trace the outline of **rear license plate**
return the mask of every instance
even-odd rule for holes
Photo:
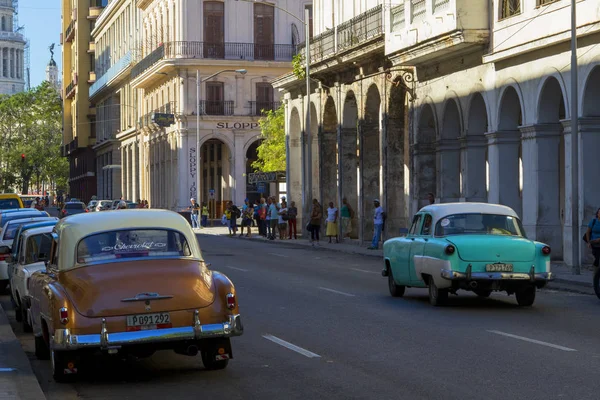
[[[486,267],[486,271],[489,272],[513,272],[513,264],[509,264],[498,263],[494,264],[487,264]]]
[[[136,331],[143,330],[158,329],[171,328],[172,326],[169,313],[155,313],[153,314],[143,314],[137,315],[127,316],[127,331]]]

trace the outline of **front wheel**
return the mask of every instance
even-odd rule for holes
[[[527,307],[532,306],[535,300],[536,290],[535,286],[528,286],[516,292],[516,299],[519,306],[523,307]]]
[[[402,285],[397,285],[394,279],[392,269],[388,267],[388,285],[389,291],[392,297],[401,297],[404,295],[406,287]]]
[[[593,285],[595,293],[598,298],[600,298],[600,268],[596,268],[593,277]]]
[[[429,279],[429,298],[430,304],[434,306],[438,306],[443,305],[446,301],[448,297],[448,289],[439,289],[436,285],[433,278],[431,276]]]
[[[228,359],[220,360],[216,360],[216,353],[209,351],[202,351],[201,354],[202,361],[204,365],[207,370],[221,370],[226,368],[228,364],[229,360]]]

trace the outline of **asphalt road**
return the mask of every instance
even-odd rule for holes
[[[514,297],[498,294],[483,300],[467,293],[450,297],[449,305],[437,308],[429,306],[426,290],[409,289],[403,299],[389,297],[385,278],[380,276],[381,263],[374,258],[213,236],[199,236],[201,246],[212,268],[226,273],[237,286],[246,334],[232,340],[234,357],[225,371],[208,372],[204,370],[200,359],[161,352],[143,361],[98,359],[94,367],[75,384],[56,384],[52,380],[48,361],[36,361],[33,355],[33,340],[11,320],[48,399],[141,399],[187,399],[210,398],[243,399],[499,399],[599,399],[600,346],[599,301],[595,296],[541,291],[533,308],[517,308]],[[9,306],[8,299],[0,299],[6,310]]]

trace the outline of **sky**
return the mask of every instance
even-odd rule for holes
[[[60,43],[61,17],[60,0],[19,0],[19,12],[18,19],[19,26],[24,26],[23,33],[30,42],[30,57],[31,87],[35,87],[45,80],[45,69],[47,64],[50,59],[50,54],[48,47],[55,42],[54,57],[60,71],[62,72],[61,48]]]

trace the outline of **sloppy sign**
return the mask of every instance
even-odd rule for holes
[[[255,122],[219,122],[216,126],[217,129],[227,129],[248,130],[254,130],[259,129],[259,123]]]
[[[285,172],[258,172],[254,173],[249,173],[247,176],[248,184],[253,185],[259,182],[285,182]]]

